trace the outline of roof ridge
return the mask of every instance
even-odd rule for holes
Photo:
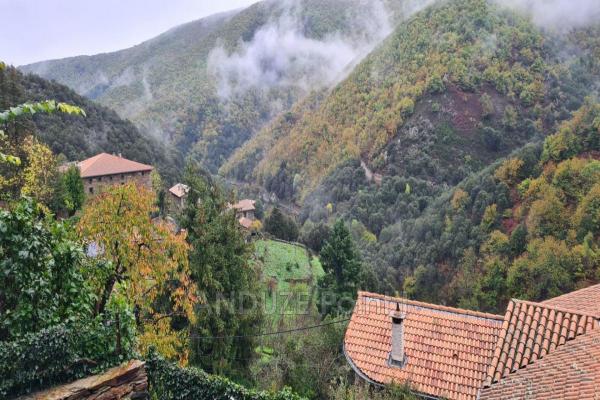
[[[566,297],[570,297],[575,293],[579,293],[588,291],[593,289],[597,289],[600,287],[600,283],[596,284],[595,284],[579,289],[569,292],[561,294],[561,295],[550,298],[543,301],[543,303],[547,303],[550,302]]]
[[[536,302],[524,300],[513,298],[512,301],[521,303],[529,305],[538,306],[542,308],[553,309],[551,310],[567,313],[591,317],[595,319],[600,319],[600,315],[596,313],[591,313],[583,311],[578,311],[566,307],[558,306],[554,306],[554,305],[542,302]]]
[[[515,372],[528,366],[543,358],[576,337],[583,335],[594,329],[594,322],[598,324],[598,317],[595,315],[566,308],[554,306],[542,303],[516,299],[512,298],[508,303],[502,327],[496,346],[492,360],[488,367],[483,387],[488,387]]]
[[[90,158],[93,160],[89,165],[88,164],[86,169],[88,169],[94,165],[101,160],[101,159],[105,154],[109,154],[104,152]]]
[[[560,295],[544,300],[544,302],[549,301],[565,296],[572,294],[572,293],[584,291],[600,286],[600,283],[596,283],[570,292],[564,293]]]
[[[504,320],[504,316],[502,315],[487,313],[476,311],[452,307],[406,299],[407,298],[389,296],[365,291],[358,291],[358,297],[369,297],[392,302],[401,302],[410,305],[458,314],[502,321]]]

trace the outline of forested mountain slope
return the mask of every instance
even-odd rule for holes
[[[520,172],[537,177],[532,167],[539,164],[543,137],[554,132],[584,104],[586,95],[597,99],[600,68],[598,24],[559,32],[539,27],[526,17],[485,0],[458,0],[440,3],[418,14],[405,25],[401,26],[333,90],[316,93],[283,114],[240,149],[220,171],[241,180],[258,181],[281,199],[302,202],[302,238],[315,238],[324,225],[339,217],[349,220],[365,259],[377,273],[382,291],[396,291],[406,280],[407,295],[420,299],[494,311],[501,310],[508,295],[538,299],[551,294],[534,292],[532,282],[539,278],[528,277],[532,292],[507,284],[507,268],[523,251],[506,260],[499,293],[488,298],[465,291],[471,280],[481,287],[480,276],[457,272],[467,249],[471,248],[477,258],[489,232],[482,229],[492,218],[498,228],[512,198],[502,182],[494,178],[494,172],[504,158],[517,151],[526,167]],[[559,285],[547,284],[553,294],[583,283],[581,275],[568,273]],[[462,196],[469,199],[469,215],[452,216],[454,204],[460,204]],[[381,173],[381,179],[367,179],[371,173]],[[504,231],[509,237],[515,225]],[[591,271],[584,279],[595,280]],[[514,221],[527,221],[525,215]],[[487,212],[487,223],[480,223]]]
[[[540,301],[600,281],[600,250],[599,246],[600,210],[600,105],[589,100],[552,135],[547,137],[542,145],[528,145],[505,160],[468,179],[446,194],[438,198],[420,217],[403,221],[385,229],[378,250],[380,259],[410,275],[403,284],[408,296],[480,310],[501,311],[511,297]]]
[[[542,31],[528,19],[498,5],[484,0],[455,0],[439,3],[420,12],[407,22],[402,24],[342,82],[329,92],[317,94],[282,115],[239,150],[221,170],[225,174],[250,181],[257,180],[280,197],[301,201],[326,177],[347,160],[363,160],[375,172],[423,179],[434,184],[456,184],[468,175],[554,127],[557,120],[568,118],[569,112],[581,105],[584,94],[593,92],[595,55],[592,49],[574,48],[585,37],[584,45],[597,49],[594,32],[575,31],[569,36],[559,36]]]
[[[141,162],[155,165],[168,180],[176,179],[180,167],[176,164],[174,156],[155,140],[144,136],[131,122],[121,119],[115,112],[84,98],[65,86],[46,80],[34,75],[25,75],[14,68],[0,69],[0,109],[4,110],[19,104],[51,99],[79,106],[87,113],[85,118],[63,114],[37,115],[23,123],[28,124],[33,133],[49,146],[55,154],[62,154],[70,161],[83,159],[101,152],[121,154],[125,157]]]
[[[388,34],[398,15],[405,11],[396,1],[326,0],[265,0],[242,10],[217,15],[186,24],[132,48],[113,53],[43,62],[22,67],[24,71],[33,72],[67,85],[79,93],[114,109],[122,116],[131,120],[143,131],[172,142],[185,153],[189,152],[214,171],[242,144],[279,112],[284,111],[311,91],[329,87],[347,74],[352,65],[363,57]]]

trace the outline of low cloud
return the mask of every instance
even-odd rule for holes
[[[496,0],[497,3],[503,6],[508,7],[529,15],[534,23],[540,27],[557,31],[562,32],[575,28],[586,26],[590,24],[600,22],[600,0]]]
[[[230,54],[221,46],[215,47],[209,57],[209,69],[218,79],[219,94],[224,97],[255,88],[263,90],[292,88],[306,91],[328,87],[343,79],[354,65],[367,54],[391,32],[388,13],[380,0],[370,0],[363,3],[361,12],[348,14],[345,20],[344,34],[340,32],[332,33],[322,38],[309,37],[306,33],[298,2],[284,1],[282,5],[283,11],[280,17],[268,23],[257,31],[251,41],[241,43],[237,51]]]

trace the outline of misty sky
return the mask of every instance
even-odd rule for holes
[[[45,60],[85,54],[93,54],[117,50],[129,47],[151,38],[177,25],[219,12],[244,7],[256,2],[258,0],[50,0],[0,0],[0,7],[2,18],[0,25],[0,59],[10,64],[19,65]]]

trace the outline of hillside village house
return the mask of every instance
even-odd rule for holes
[[[154,170],[152,166],[126,159],[122,157],[105,153],[102,153],[74,164],[78,167],[85,187],[85,191],[87,195],[93,195],[100,192],[107,186],[133,182],[151,189],[151,182],[150,173]]]
[[[251,229],[252,225],[255,220],[255,206],[256,200],[244,199],[231,206],[235,211],[238,221],[243,228],[247,229]]]
[[[495,400],[506,399],[600,399],[600,285],[596,285],[541,302],[510,300],[504,315],[496,315],[396,298],[360,291],[344,340],[344,354],[357,375],[371,384],[408,383],[415,392],[425,398],[434,399]]]
[[[182,209],[185,204],[185,200],[189,191],[189,186],[182,183],[177,183],[169,189],[169,203],[176,209]]]

